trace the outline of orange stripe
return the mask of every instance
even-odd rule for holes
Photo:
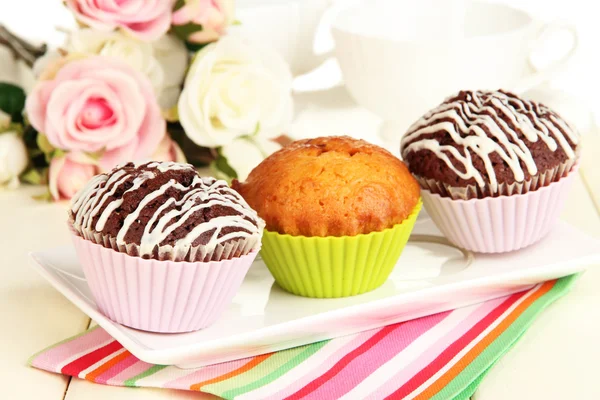
[[[486,336],[479,342],[461,359],[446,372],[443,376],[438,379],[422,393],[415,398],[415,400],[427,400],[431,398],[446,386],[451,381],[457,376],[478,356],[520,316],[526,309],[538,299],[551,290],[557,280],[544,283],[541,288],[521,303],[497,326]]]
[[[275,353],[266,354],[254,357],[251,361],[239,368],[224,375],[219,376],[209,380],[194,384],[190,388],[190,390],[199,391],[204,386],[215,383],[220,382],[239,375],[251,369],[265,360]]]
[[[89,381],[95,382],[96,378],[118,363],[122,361],[126,358],[130,356],[131,354],[128,350],[124,351],[124,352],[109,360],[105,363],[101,365],[94,370],[87,374],[86,373],[85,379]]]

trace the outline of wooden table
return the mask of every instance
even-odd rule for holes
[[[41,349],[87,329],[91,320],[58,293],[29,267],[27,256],[29,251],[70,243],[66,227],[66,204],[39,203],[30,197],[40,189],[30,187],[11,192],[0,192],[0,321],[0,356],[0,395],[0,399],[80,400],[113,399],[201,399],[214,397],[181,391],[108,387],[37,370],[26,366],[27,358]],[[597,339],[600,335],[600,268],[592,268],[578,282],[571,293],[545,311],[519,343],[492,369],[473,398],[479,400],[534,399],[600,399],[600,380],[596,375],[600,351]],[[299,114],[292,133],[296,136],[316,136],[342,132],[376,141],[377,119],[353,105],[337,88],[329,93],[322,93],[319,98],[331,106],[327,113],[313,95],[299,96]],[[575,182],[564,217],[569,222],[592,235],[600,237],[600,134],[588,132],[585,136],[585,153],[581,173]]]

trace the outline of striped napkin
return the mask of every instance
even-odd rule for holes
[[[501,356],[511,348],[543,309],[568,291],[577,276],[572,276],[540,284],[527,291],[479,304],[357,334],[245,359],[185,371],[174,366],[154,365],[140,361],[100,328],[95,328],[48,348],[33,356],[29,362],[32,367],[77,377],[101,384],[122,386],[170,388],[205,392],[228,399],[384,399],[468,399],[489,370]]]

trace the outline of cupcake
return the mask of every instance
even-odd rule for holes
[[[69,213],[69,221],[77,253],[92,293],[101,312],[116,322],[138,329],[157,332],[181,332],[198,330],[214,322],[233,298],[258,252],[264,223],[237,192],[230,188],[224,181],[200,177],[192,165],[167,162],[149,162],[142,164],[127,163],[105,174],[97,175],[73,198]]]
[[[423,201],[428,212],[441,231],[457,246],[473,251],[487,253],[512,251],[531,245],[547,234],[557,220],[564,203],[578,159],[578,135],[559,115],[542,104],[522,99],[512,93],[501,91],[462,91],[426,114],[409,128],[401,143],[401,155],[423,189]]]
[[[245,183],[234,181],[233,185],[266,222],[266,229],[263,238],[262,257],[278,284],[287,291],[302,296],[324,298],[351,296],[373,290],[384,283],[396,264],[407,241],[421,206],[418,184],[401,161],[385,150],[364,141],[343,137],[330,137],[296,141],[267,158],[250,173]]]

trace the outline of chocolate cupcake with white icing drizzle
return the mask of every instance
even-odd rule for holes
[[[542,104],[522,99],[511,93],[501,91],[462,91],[429,112],[411,126],[401,142],[401,153],[410,170],[418,179],[422,187],[440,195],[457,199],[483,198],[526,193],[551,184],[569,173],[577,158],[579,138],[577,134],[559,115]]]
[[[70,220],[73,227],[84,238],[125,253],[144,258],[196,261],[205,261],[227,259],[247,254],[259,243],[264,223],[237,192],[232,189],[224,181],[200,177],[192,165],[162,162],[151,162],[139,165],[131,163],[115,168],[111,172],[94,177],[73,200],[70,212]]]
[[[549,233],[560,216],[577,165],[579,150],[579,136],[558,114],[542,104],[522,99],[512,93],[500,91],[463,91],[447,99],[412,125],[402,140],[401,153],[410,170],[423,188],[422,195],[424,205],[429,215],[444,235],[458,247],[477,252],[490,253],[514,251],[533,244]]]
[[[215,322],[233,299],[260,248],[264,223],[239,194],[223,181],[199,176],[192,165],[166,162],[150,162],[141,164],[128,163],[95,177],[73,198],[69,215],[73,241],[88,284],[100,311],[114,321],[133,328],[155,332],[186,332],[201,329]]]

